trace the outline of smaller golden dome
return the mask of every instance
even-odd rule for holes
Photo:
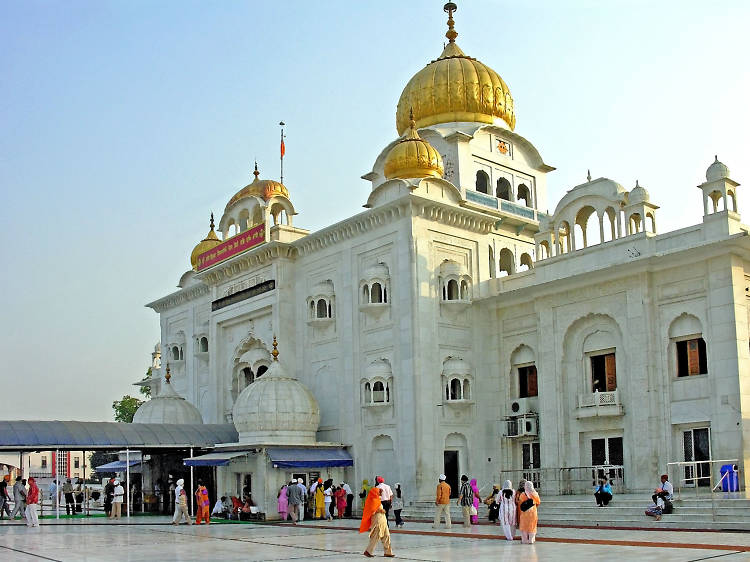
[[[199,256],[203,253],[214,248],[221,243],[221,241],[216,234],[214,228],[214,220],[213,213],[211,213],[210,224],[210,229],[206,237],[196,245],[191,254],[191,265],[194,270],[197,270],[197,261]]]
[[[255,196],[267,200],[274,196],[279,195],[289,198],[289,193],[286,187],[282,184],[273,180],[260,180],[257,164],[256,162],[253,174],[255,178],[252,183],[244,187],[233,196],[228,203],[225,210],[232,206],[233,204],[242,199]]]
[[[416,130],[416,124],[411,113],[410,128],[404,136],[389,152],[385,160],[384,173],[387,179],[425,178],[429,177],[442,178],[444,170],[441,155],[426,141],[420,138]]]

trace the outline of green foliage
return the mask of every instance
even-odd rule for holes
[[[89,461],[92,468],[94,469],[99,466],[118,460],[118,456],[119,455],[102,451],[94,451],[89,456]],[[97,477],[107,478],[115,476],[115,472],[96,472]]]
[[[151,387],[149,386],[142,386],[140,389],[140,393],[145,396],[150,398],[151,394]],[[152,375],[152,369],[153,368],[149,367],[144,378],[140,380],[142,381],[146,381],[150,379]]]
[[[136,410],[145,402],[129,395],[124,395],[121,400],[114,401],[112,406],[115,413],[114,417],[116,422],[132,423]]]

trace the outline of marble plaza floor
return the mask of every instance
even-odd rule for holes
[[[362,554],[368,538],[356,532],[357,521],[307,522],[296,527],[289,524],[221,523],[204,526],[171,526],[167,517],[135,517],[116,523],[100,518],[64,520],[43,520],[40,528],[30,529],[19,522],[0,521],[0,560],[5,561],[118,561],[122,560],[197,561],[267,560],[272,561],[303,560],[340,561],[365,559]],[[392,531],[392,543],[397,559],[419,561],[449,561],[474,562],[484,560],[510,561],[563,560],[581,562],[622,559],[665,562],[719,559],[725,562],[750,560],[750,533],[724,532],[637,531],[540,527],[536,545],[522,545],[518,540],[511,544],[504,540],[498,526],[479,525],[467,530],[456,524],[449,530],[442,528],[434,531],[428,523],[409,523],[402,529]],[[375,556],[383,557],[379,546]]]

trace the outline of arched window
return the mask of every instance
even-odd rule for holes
[[[540,249],[541,259],[545,259],[551,257],[550,254],[550,248],[548,243],[545,239],[544,241],[540,242]]]
[[[315,317],[315,302],[313,299],[310,303],[310,319],[314,319]]]
[[[383,288],[383,303],[387,303],[388,301],[387,287],[385,285]]]
[[[524,184],[520,184],[518,187],[516,201],[518,202],[522,201],[527,208],[532,206],[531,196],[529,188]]]
[[[381,303],[383,302],[381,286],[378,282],[372,283],[371,294],[371,303]]]
[[[363,304],[367,304],[370,303],[370,292],[369,287],[366,283],[362,288],[362,292]]]
[[[459,289],[457,281],[454,279],[448,280],[447,289],[447,300],[459,300]]]
[[[482,170],[478,170],[476,174],[476,191],[487,194],[489,194],[489,177],[487,173]]]
[[[179,350],[179,359],[182,360],[184,359],[184,352],[182,347],[180,347]]]
[[[497,198],[510,201],[511,197],[511,185],[509,181],[505,178],[498,178],[496,186],[496,196]]]
[[[499,258],[499,276],[508,275],[512,275],[515,271],[514,257],[512,252],[508,248],[504,248],[500,251]]]
[[[369,404],[372,403],[372,394],[371,385],[368,381],[366,384],[365,382],[365,404]]]
[[[262,365],[258,367],[257,372],[255,377],[256,379],[263,375],[268,369],[268,367],[264,365]]]
[[[208,352],[208,339],[205,337],[201,337],[200,340],[200,344],[199,346],[200,352]]]
[[[316,317],[320,319],[321,318],[328,318],[328,307],[326,301],[323,299],[319,299],[317,302]]]
[[[172,351],[173,360],[179,360],[180,358],[179,348],[177,346],[173,346]]]
[[[527,253],[522,253],[520,260],[520,265],[517,271],[524,271],[529,270],[533,268],[533,262],[531,256]]]
[[[469,294],[468,285],[466,281],[462,280],[460,284],[460,296],[461,300],[468,300],[469,298]]]
[[[449,396],[449,400],[460,400],[462,397],[462,384],[458,377],[450,380],[449,387],[450,391]]]
[[[382,403],[386,402],[385,385],[380,381],[376,381],[372,387],[372,403]]]
[[[470,382],[468,379],[464,379],[463,384],[462,395],[462,399],[467,400],[471,398],[470,386]]]

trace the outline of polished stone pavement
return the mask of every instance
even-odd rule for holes
[[[173,526],[163,517],[133,517],[130,521],[112,522],[100,518],[65,520],[43,520],[40,528],[30,529],[20,523],[0,522],[0,560],[9,562],[41,560],[78,561],[155,560],[159,561],[268,560],[318,560],[327,561],[364,560],[362,553],[368,538],[355,532],[357,521],[307,522],[300,526],[248,523],[221,523],[208,526]],[[725,562],[750,561],[750,533],[728,532],[707,532],[643,531],[540,527],[536,545],[511,544],[502,539],[499,526],[479,525],[466,530],[455,524],[449,532],[442,528],[435,531],[427,523],[410,523],[401,530],[392,532],[393,549],[398,559],[419,561],[544,560],[572,560],[579,562],[623,559],[665,562],[717,559]],[[379,546],[375,556],[383,557]]]

